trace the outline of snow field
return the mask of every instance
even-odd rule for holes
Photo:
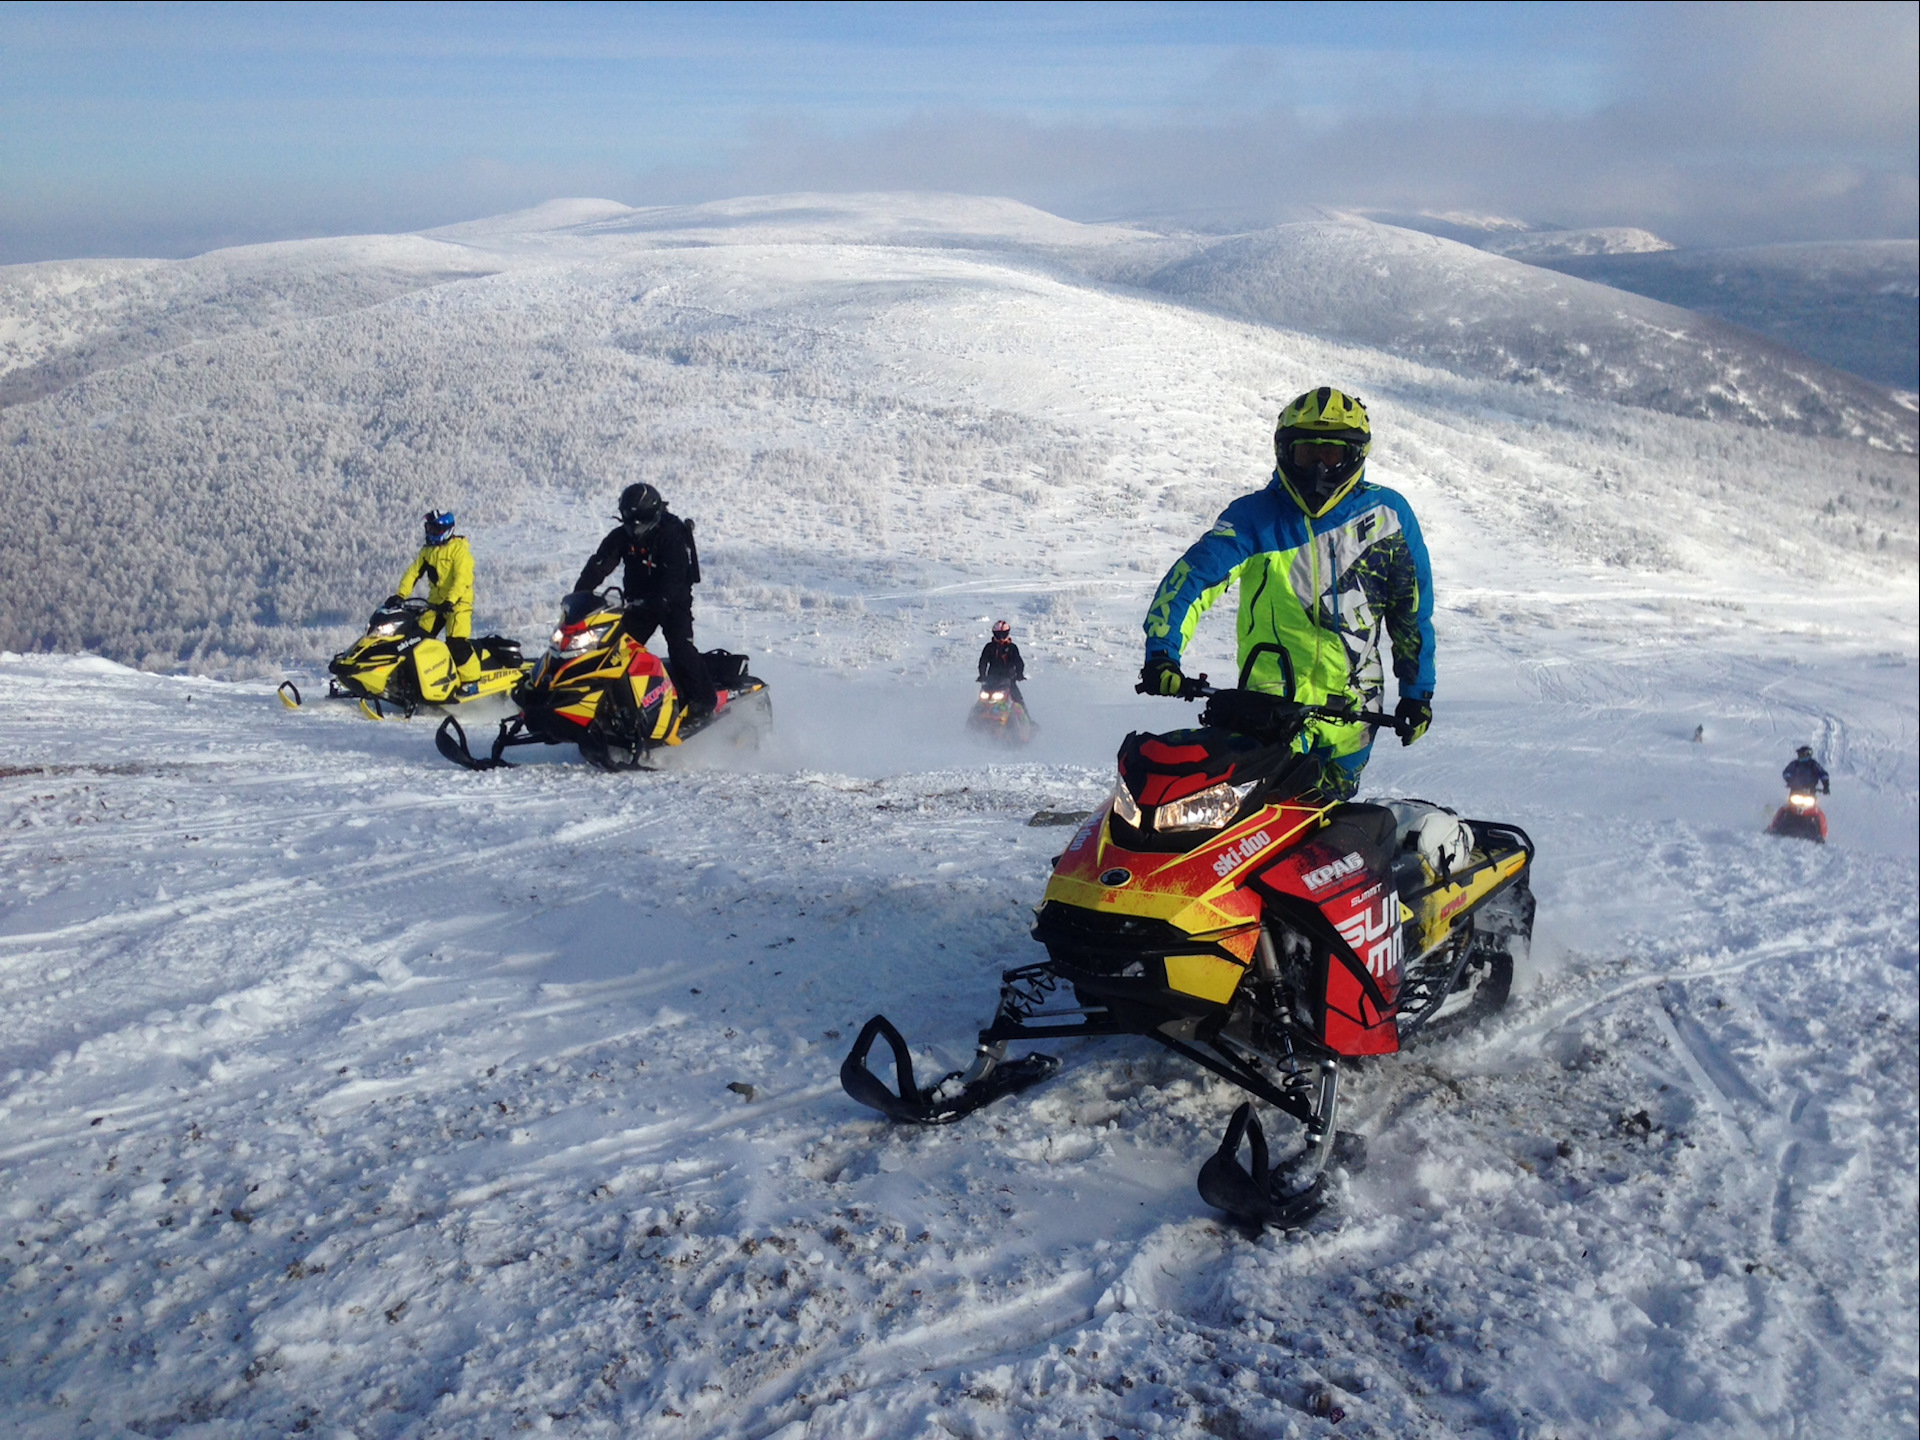
[[[371,725],[342,710],[281,711],[262,687],[154,677],[64,658],[5,662],[0,733],[23,765],[5,779],[9,1221],[5,1371],[23,1433],[329,1433],[811,1434],[1788,1434],[1815,1415],[1845,1434],[1896,1434],[1913,1416],[1915,1056],[1912,729],[1898,694],[1912,660],[1838,664],[1795,650],[1827,708],[1727,699],[1754,684],[1755,663],[1652,642],[1633,647],[1456,620],[1455,723],[1408,751],[1381,751],[1369,779],[1528,825],[1541,847],[1537,966],[1496,1028],[1357,1071],[1344,1122],[1369,1136],[1372,1163],[1303,1237],[1249,1237],[1217,1222],[1192,1189],[1236,1095],[1145,1044],[1067,1045],[1060,1079],[948,1130],[892,1130],[844,1100],[835,1073],[854,1026],[878,1008],[903,1025],[924,1074],[963,1063],[1000,966],[1027,958],[1026,916],[1064,832],[1025,825],[1035,808],[1090,806],[1109,784],[1106,766],[993,763],[860,777],[809,769],[809,734],[849,705],[843,681],[776,691],[777,767],[614,778],[551,762],[478,777],[438,766],[424,724]],[[1773,757],[1827,713],[1851,717],[1828,749],[1840,794],[1826,851],[1760,836]],[[1030,687],[1044,726],[1117,734],[1185,707],[1050,695],[1044,674]],[[944,739],[918,711],[879,769],[956,749],[964,692]]]
[[[11,513],[49,518],[0,538],[13,641],[236,676],[288,667],[306,689],[405,561],[421,508],[452,495],[481,560],[481,622],[537,642],[625,479],[651,478],[701,524],[700,639],[746,651],[774,689],[775,737],[759,755],[685,753],[668,773],[605,778],[559,756],[480,776],[443,764],[425,722],[376,725],[318,701],[289,714],[260,680],[140,673],[85,655],[0,658],[0,1415],[21,1436],[1031,1436],[1907,1436],[1916,1402],[1920,810],[1912,455],[1523,388],[1185,306],[1135,287],[1183,243],[944,197],[806,198],[656,213],[578,204],[421,237],[274,247],[126,274],[8,276],[32,293],[34,375],[79,375],[0,414]],[[1065,830],[1029,827],[1033,812],[1098,804],[1124,732],[1186,723],[1190,709],[1132,695],[1141,610],[1155,580],[1227,500],[1261,481],[1276,404],[1331,375],[1367,396],[1381,435],[1375,470],[1414,499],[1436,561],[1441,685],[1437,727],[1415,748],[1379,747],[1367,786],[1525,825],[1538,844],[1536,949],[1498,1024],[1352,1072],[1342,1124],[1367,1136],[1372,1161],[1307,1232],[1255,1237],[1219,1223],[1193,1189],[1238,1095],[1143,1042],[1065,1045],[1059,1078],[947,1130],[893,1130],[840,1094],[836,1067],[867,1014],[890,1014],[928,1077],[965,1063],[1002,966],[1038,957],[1025,929]],[[987,619],[1010,614],[1028,658],[1039,741],[1019,757],[975,748],[960,733]],[[1806,741],[1834,772],[1831,847],[1768,840],[1780,764]],[[1229,674],[1232,624],[1205,621],[1189,668]]]

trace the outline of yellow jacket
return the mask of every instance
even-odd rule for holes
[[[455,535],[443,542],[423,546],[404,574],[396,590],[399,595],[409,595],[423,575],[430,583],[428,603],[446,622],[445,636],[470,638],[474,589],[474,567],[469,543],[464,536]]]

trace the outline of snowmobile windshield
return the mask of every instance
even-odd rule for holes
[[[568,594],[563,600],[560,622],[562,626],[575,626],[602,607],[599,597],[591,592],[582,591]]]

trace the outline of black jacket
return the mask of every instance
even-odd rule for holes
[[[1825,792],[1830,789],[1828,772],[1818,762],[1810,757],[1798,757],[1788,763],[1782,773],[1783,779],[1791,791],[1798,793],[1811,793],[1817,788]]]
[[[1024,664],[1017,645],[1009,640],[1005,642],[989,641],[983,648],[979,659],[978,678],[983,683],[990,678],[1006,678],[1017,682],[1024,680]]]
[[[575,584],[575,591],[594,591],[617,566],[624,565],[622,588],[628,604],[647,604],[669,609],[691,604],[691,586],[701,579],[691,525],[668,511],[651,531],[636,540],[623,525],[609,532],[583,568]]]

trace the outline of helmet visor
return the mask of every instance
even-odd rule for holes
[[[1293,463],[1307,471],[1319,466],[1334,468],[1347,465],[1357,458],[1356,448],[1344,440],[1315,438],[1304,438],[1293,440],[1289,452]]]

